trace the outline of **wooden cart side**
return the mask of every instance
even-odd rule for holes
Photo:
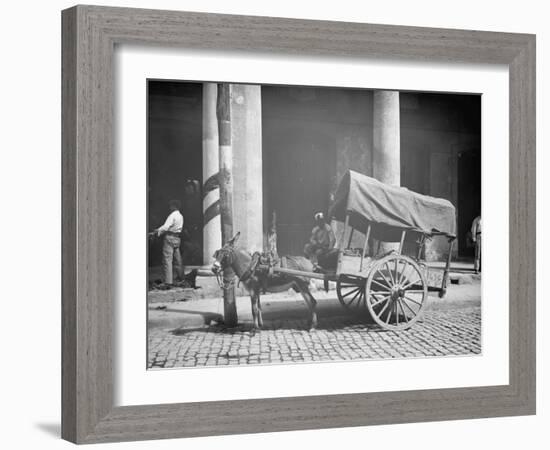
[[[347,229],[349,225],[350,212],[348,211],[346,214],[344,225],[339,242],[338,253],[338,257],[336,271],[336,275],[340,275],[341,271],[342,263],[343,258],[345,249],[345,238]]]
[[[371,230],[371,225],[369,221],[369,223],[365,234],[365,238],[362,252],[361,257],[360,265],[360,269],[361,273],[363,271],[363,267],[364,261],[368,247],[368,244],[370,236]]]
[[[399,248],[398,253],[400,255],[402,254],[404,243],[406,235],[406,230],[403,230],[401,233]]]

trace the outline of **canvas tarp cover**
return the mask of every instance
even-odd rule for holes
[[[430,235],[437,233],[441,233],[451,237],[455,237],[456,230],[455,207],[447,200],[419,194],[402,187],[388,185],[368,176],[352,171],[348,171],[342,180],[337,190],[329,215],[343,222],[348,211],[358,219],[375,225],[378,230],[388,227],[394,230],[410,230]]]

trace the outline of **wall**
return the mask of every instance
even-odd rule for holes
[[[60,10],[76,2],[66,0],[32,1],[26,2],[7,2],[3,7],[4,24],[0,31],[5,64],[0,74],[3,90],[3,120],[0,189],[4,214],[0,231],[3,237],[2,292],[4,322],[0,330],[0,343],[3,356],[0,390],[3,406],[0,410],[4,425],[0,438],[3,448],[75,449],[59,438],[60,398],[60,213]],[[310,3],[285,0],[275,2],[203,0],[105,0],[99,3],[108,5],[265,15],[500,31],[537,33],[538,165],[538,229],[550,229],[550,177],[544,175],[550,168],[547,149],[550,96],[549,42],[550,36],[545,3],[532,0],[514,2],[465,0],[450,9],[438,1],[405,1],[360,3],[352,0]],[[188,450],[260,448],[264,450],[305,448],[328,449],[366,446],[384,449],[459,450],[485,448],[512,450],[523,448],[544,448],[548,440],[548,424],[550,420],[550,392],[548,388],[550,330],[544,323],[550,312],[540,282],[537,318],[538,416],[470,420],[233,436],[101,445],[89,447],[95,449],[180,449],[183,445]],[[542,231],[537,239],[539,281],[549,272],[550,239]],[[39,218],[39,239],[22,239],[22,221],[30,212]],[[345,380],[327,380],[327,383],[345,383]],[[282,381],[266,379],[265,383]]]
[[[459,192],[459,157],[465,153],[479,155],[481,150],[481,97],[476,95],[464,95],[400,93],[401,144],[401,185],[420,193],[447,199],[455,206],[457,217],[457,241],[454,246],[453,253],[456,258],[469,229],[463,226],[470,223],[477,216],[481,203],[481,190],[477,189]],[[448,250],[448,241],[444,238],[435,238],[426,244],[426,260],[445,260]],[[480,160],[471,160],[476,162],[470,172],[478,174]],[[460,205],[468,206],[461,210]],[[461,177],[466,178],[464,172]]]

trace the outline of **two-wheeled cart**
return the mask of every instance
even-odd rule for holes
[[[272,268],[276,272],[335,282],[338,299],[346,309],[358,312],[367,311],[376,323],[386,329],[397,330],[409,328],[420,318],[426,305],[429,291],[437,291],[442,298],[446,292],[453,246],[456,238],[455,231],[456,223],[455,208],[449,201],[416,193],[405,188],[388,185],[354,171],[348,171],[341,181],[329,212],[339,236],[337,248],[319,258],[321,272],[306,272],[280,267]],[[425,258],[427,243],[434,239],[444,239],[446,265],[442,268],[436,269],[428,267]],[[435,269],[441,272],[439,277],[432,276]],[[436,285],[432,284],[434,279],[440,282]]]

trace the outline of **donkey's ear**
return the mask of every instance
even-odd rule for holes
[[[240,236],[240,231],[236,233],[228,242],[229,245],[233,246],[239,238]]]

